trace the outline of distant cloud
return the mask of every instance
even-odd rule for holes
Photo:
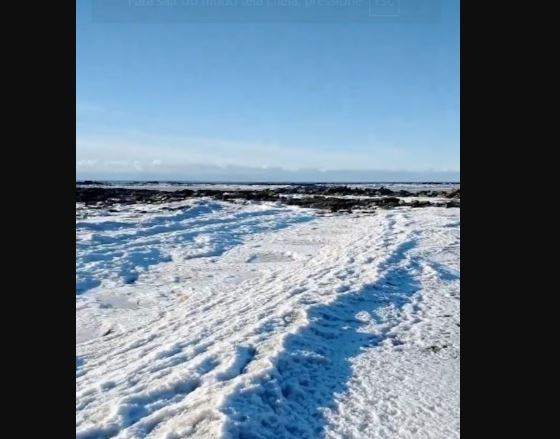
[[[216,181],[222,182],[233,181],[260,182],[264,181],[277,182],[295,181],[300,182],[310,182],[319,181],[324,182],[405,181],[459,181],[459,172],[377,170],[325,170],[311,169],[289,170],[277,167],[271,168],[235,166],[218,166],[209,164],[171,165],[148,163],[141,163],[137,161],[110,161],[100,162],[96,170],[89,166],[84,166],[77,163],[77,179],[128,180],[168,180],[191,181]]]
[[[97,160],[93,160],[89,159],[91,160],[78,160],[76,163],[76,165],[77,169],[91,167],[95,166],[98,162]]]
[[[139,132],[133,132],[121,137],[101,138],[82,137],[77,140],[77,174],[94,178],[129,179],[233,180],[245,180],[250,181],[263,180],[298,180],[302,181],[331,180],[359,181],[370,180],[458,180],[459,172],[441,160],[442,168],[430,170],[429,158],[417,155],[408,167],[402,165],[406,152],[401,148],[376,145],[366,149],[356,149],[350,153],[293,146],[286,147],[269,143],[247,142],[236,142],[217,139],[150,136]]]

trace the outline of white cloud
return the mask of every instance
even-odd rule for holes
[[[359,149],[353,148],[352,152],[332,151],[295,145],[283,146],[271,143],[245,142],[189,137],[174,137],[170,136],[158,137],[135,133],[127,136],[100,138],[78,138],[77,143],[77,159],[115,160],[131,158],[144,164],[149,163],[156,166],[161,166],[163,162],[184,165],[203,163],[218,166],[237,166],[270,167],[276,166],[292,170],[304,168],[337,169],[356,169],[373,168],[398,169],[397,163],[403,164],[403,160],[396,160],[406,154],[400,148],[378,145],[369,148],[363,147]],[[407,168],[422,168],[421,158]]]
[[[98,162],[97,160],[93,160],[90,159],[86,160],[78,160],[76,163],[77,167],[80,168],[92,167],[96,165]]]
[[[413,161],[404,166],[407,152],[401,148],[378,145],[365,150],[355,148],[351,152],[329,151],[293,146],[286,147],[266,142],[237,142],[225,140],[189,137],[153,136],[135,132],[124,136],[104,137],[81,137],[77,139],[77,170],[93,175],[134,175],[138,178],[145,176],[156,179],[168,179],[198,176],[205,180],[230,175],[234,178],[267,178],[275,175],[286,179],[298,176],[312,176],[317,179],[335,175],[332,171],[338,170],[341,177],[361,175],[365,180],[369,174],[364,174],[362,170],[383,169],[388,178],[400,169],[406,168],[408,172],[400,173],[405,176],[421,172],[429,179],[429,175],[453,168],[442,161],[442,168],[433,172],[425,171],[434,163],[428,163],[429,158],[416,154]],[[448,175],[457,175],[456,171],[450,170]]]

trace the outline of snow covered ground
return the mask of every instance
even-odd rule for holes
[[[76,349],[76,438],[229,438],[233,439],[312,438],[459,438],[459,407],[460,301],[459,278],[460,209],[456,208],[399,208],[364,214],[321,214],[308,209],[268,204],[237,205],[201,199],[162,205],[133,205],[106,211],[77,206]]]

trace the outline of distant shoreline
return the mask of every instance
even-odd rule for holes
[[[459,181],[336,181],[332,182],[318,181],[311,182],[307,181],[302,182],[300,181],[216,181],[194,180],[97,180],[81,179],[76,181],[76,185],[107,184],[111,185],[116,184],[132,184],[145,185],[168,184],[184,185],[195,184],[220,185],[268,185],[272,186],[281,185],[374,185],[460,185]]]
[[[365,209],[403,207],[460,207],[460,189],[446,188],[436,190],[419,187],[413,192],[403,189],[393,190],[383,186],[377,188],[369,187],[351,187],[356,185],[292,185],[242,188],[242,185],[224,185],[220,188],[197,188],[196,183],[190,186],[171,189],[148,187],[141,185],[97,185],[93,183],[88,185],[76,185],[76,202],[83,203],[87,206],[105,208],[118,204],[157,204],[182,201],[195,198],[211,198],[216,200],[236,203],[243,202],[275,202],[288,205],[332,211],[351,211],[355,209]]]

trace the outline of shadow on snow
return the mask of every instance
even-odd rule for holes
[[[401,244],[383,265],[384,273],[378,281],[358,291],[343,294],[332,302],[311,307],[308,311],[309,324],[300,331],[286,338],[281,352],[275,360],[275,367],[269,375],[257,379],[250,387],[236,390],[222,407],[228,419],[225,429],[227,439],[313,439],[323,436],[326,424],[324,409],[333,406],[336,395],[344,392],[352,373],[350,361],[365,349],[377,346],[385,336],[375,336],[361,331],[364,322],[356,318],[356,314],[367,312],[374,318],[378,310],[389,305],[399,308],[421,287],[411,273],[418,269],[417,263],[407,254],[417,244],[412,240]]]

